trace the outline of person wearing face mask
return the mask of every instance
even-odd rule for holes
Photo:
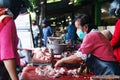
[[[19,80],[17,73],[16,67],[20,65],[20,61],[19,54],[17,52],[18,37],[17,35],[16,28],[14,20],[18,15],[20,11],[21,6],[20,8],[20,6],[23,4],[19,3],[22,1],[20,0],[0,0],[0,80]]]
[[[16,67],[17,63],[19,66],[19,57],[17,53],[16,53],[17,51],[16,46],[17,48],[17,43],[18,37],[15,36],[17,36],[16,34],[16,30],[14,22],[11,16],[9,16],[8,9],[4,8],[0,8],[0,38],[1,36],[0,41],[0,47],[1,45],[0,50],[0,80],[10,80],[10,78],[13,80],[18,80],[18,77],[16,71]],[[13,35],[14,37],[14,38],[12,37]]]
[[[71,64],[79,64],[83,61],[86,62],[87,65],[95,75],[120,75],[119,64],[118,65],[117,61],[114,56],[112,47],[111,47],[108,39],[100,32],[95,30],[93,25],[91,25],[91,23],[90,19],[87,15],[83,14],[82,14],[77,17],[76,17],[75,21],[75,25],[77,29],[77,30],[81,33],[77,35],[80,36],[83,40],[81,46],[76,53],[73,53],[75,54],[65,58],[61,58],[63,59],[57,61],[55,65],[56,68],[60,66],[65,66],[63,65],[64,63]],[[84,32],[84,37],[83,35]]]
[[[85,38],[86,32],[84,32],[80,29],[81,30],[77,30],[77,34],[80,39],[83,40],[84,36]]]

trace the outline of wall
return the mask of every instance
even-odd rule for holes
[[[107,27],[103,26],[98,26],[98,29],[99,31],[107,29],[108,30],[110,30],[112,34],[113,34],[115,26],[105,26]]]

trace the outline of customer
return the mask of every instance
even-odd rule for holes
[[[44,44],[45,48],[46,46],[48,36],[49,38],[52,34],[52,30],[51,27],[50,27],[47,19],[45,17],[42,21],[43,32]]]
[[[1,45],[0,50],[0,61],[1,59],[0,66],[1,69],[0,70],[3,68],[2,72],[1,70],[0,73],[0,80],[9,80],[9,76],[10,74],[11,79],[14,80],[18,80],[18,77],[16,71],[16,64],[17,66],[16,61],[17,60],[18,60],[17,63],[19,60],[17,59],[19,59],[17,51],[17,47],[18,39],[15,26],[14,20],[12,19],[13,18],[8,15],[10,14],[4,14],[6,12],[7,12],[6,8],[0,8],[0,13],[1,13],[0,16],[0,26],[1,24],[0,29],[1,27],[0,34],[0,38],[1,36],[0,41],[0,47]],[[9,72],[9,75],[8,74]]]
[[[3,4],[1,2],[0,5],[2,8],[0,8],[0,80],[19,80],[18,77],[16,69],[16,66],[18,66],[20,62],[19,61],[19,56],[17,52],[18,36],[17,37],[16,27],[14,21],[14,20],[18,15],[21,8],[21,0],[8,0],[7,1],[7,3],[4,3],[4,1],[6,1],[6,0],[1,0],[0,1],[0,2],[3,1]],[[6,4],[8,3],[11,3],[8,5]]]
[[[37,24],[36,20],[35,20],[32,25],[33,38],[34,46],[35,48],[38,47],[39,34],[39,28]]]
[[[115,58],[113,54],[112,47],[110,45],[109,41],[99,32],[93,29],[94,27],[95,26],[91,26],[91,24],[90,20],[88,16],[84,14],[81,14],[81,15],[77,17],[75,21],[75,25],[77,29],[77,31],[80,30],[80,34],[86,33],[86,35],[82,35],[83,41],[80,48],[79,48],[78,52],[73,55],[69,56],[70,57],[63,58],[56,63],[55,66],[56,67],[60,66],[64,63],[76,64],[82,62],[82,61],[86,61],[86,63],[89,67],[91,70],[92,71],[93,71],[95,75],[120,75],[120,72],[118,63],[117,63]]]
[[[116,16],[117,20],[117,22],[116,22],[114,31],[112,39],[110,42],[112,47],[113,47],[114,53],[115,56],[118,62],[120,63],[120,0],[114,0],[111,5],[110,8],[110,14]]]

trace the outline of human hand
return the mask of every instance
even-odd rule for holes
[[[61,59],[62,60],[58,60],[54,66],[56,68],[62,65],[63,64],[63,60]]]

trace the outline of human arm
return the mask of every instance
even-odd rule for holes
[[[81,62],[86,60],[87,59],[87,55],[82,53],[83,52],[76,51],[78,52],[74,53],[75,54],[68,57],[62,58],[61,60],[57,61],[57,64],[56,62],[55,67],[61,66],[61,65],[65,63],[70,64],[74,64],[81,63]]]
[[[53,32],[52,31],[52,30],[50,26],[49,29],[50,34],[51,36]]]
[[[71,56],[63,58],[62,59],[57,61],[55,65],[55,67],[58,67],[65,63],[70,64],[76,64],[81,62],[82,61],[83,61],[81,57],[79,57],[76,55],[71,55]]]
[[[16,68],[16,63],[15,59],[8,59],[10,60],[5,60],[3,61],[6,68],[11,78],[11,80],[19,80],[17,75]]]

